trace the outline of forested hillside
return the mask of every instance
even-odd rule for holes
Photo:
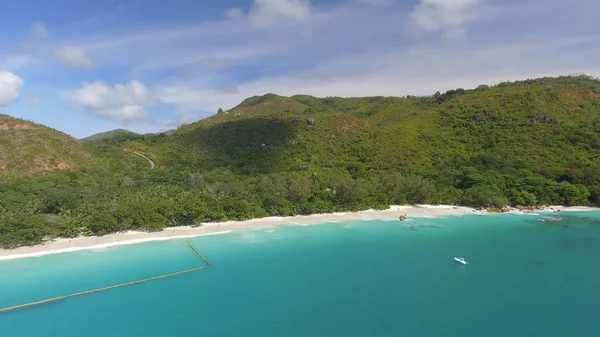
[[[0,187],[0,245],[7,246],[39,242],[48,237],[99,234],[128,229],[158,230],[167,226],[184,225],[221,220],[387,207],[391,204],[434,203],[488,206],[557,204],[572,205],[600,205],[600,81],[585,75],[501,83],[490,87],[483,85],[471,90],[458,89],[425,97],[318,98],[302,95],[283,97],[271,94],[249,98],[236,107],[166,134],[140,135],[125,133],[86,143],[83,148],[92,155],[97,164],[83,169],[72,169],[43,174],[34,179],[5,178]],[[158,164],[155,170],[132,151],[144,154]]]
[[[80,142],[74,138],[61,132],[42,125],[0,114],[0,177],[5,178],[13,176],[36,176],[45,172],[50,172],[58,170],[70,170],[92,165],[92,156],[85,150]]]
[[[99,141],[109,139],[116,136],[123,135],[138,135],[135,133],[127,130],[121,129],[114,129],[116,130],[112,130],[92,135],[85,138],[81,139],[82,141],[87,142]]]

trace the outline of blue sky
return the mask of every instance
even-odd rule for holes
[[[423,95],[459,87],[468,88],[502,81],[579,73],[600,76],[600,37],[596,17],[600,10],[600,1],[593,0],[181,0],[2,0],[1,11],[7,13],[0,22],[0,112],[47,125],[79,138],[115,128],[126,128],[138,132],[159,132],[212,115],[219,108],[230,109],[247,97],[271,92],[283,95],[304,94],[323,96]]]

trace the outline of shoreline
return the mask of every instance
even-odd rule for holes
[[[209,235],[225,234],[235,231],[259,229],[280,226],[304,226],[347,221],[369,221],[378,220],[389,221],[398,220],[400,216],[405,215],[409,218],[431,218],[449,216],[459,216],[471,214],[483,215],[497,213],[468,207],[448,205],[417,205],[415,206],[392,206],[386,210],[370,210],[355,212],[344,212],[323,214],[301,215],[284,217],[278,216],[254,219],[243,221],[231,221],[215,223],[205,223],[198,227],[184,226],[166,228],[159,232],[152,232],[130,231],[99,236],[81,237],[71,239],[61,238],[52,240],[40,245],[28,246],[5,250],[0,249],[0,262],[4,261],[86,250],[101,250],[112,247],[156,241],[162,241]],[[600,210],[599,208],[579,207],[550,206],[541,209],[529,210],[509,209],[501,213],[514,214],[538,215],[542,213],[565,211],[587,211]]]

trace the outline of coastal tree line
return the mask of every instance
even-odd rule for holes
[[[303,95],[284,98],[273,94],[247,99],[234,109],[168,133],[142,135],[120,133],[84,144],[95,165],[58,172],[18,177],[18,172],[2,176],[0,183],[0,247],[39,243],[49,238],[110,233],[127,230],[159,230],[169,226],[198,225],[206,222],[249,219],[258,217],[388,208],[392,204],[447,204],[487,207],[551,205],[600,205],[600,81],[586,76],[575,76],[502,83],[496,86],[481,86],[472,90],[456,89],[426,97],[319,98]],[[157,167],[151,170],[147,161],[128,150],[142,153],[156,162]]]
[[[53,237],[75,237],[81,235],[98,235],[127,230],[157,231],[170,226],[197,225],[208,222],[249,219],[277,215],[282,216],[372,209],[386,209],[393,204],[455,204],[500,207],[508,205],[535,205],[546,204],[577,205],[598,204],[600,193],[596,172],[587,172],[577,179],[559,181],[537,175],[516,176],[492,172],[481,172],[471,167],[466,167],[449,175],[441,174],[436,177],[409,176],[387,171],[373,172],[366,177],[354,178],[345,170],[324,170],[316,175],[309,172],[276,173],[243,176],[224,169],[202,172],[177,172],[162,170],[105,174],[84,173],[80,174],[58,173],[35,180],[14,180],[0,184],[0,246],[7,247],[38,243]]]

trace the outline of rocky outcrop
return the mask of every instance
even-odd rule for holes
[[[504,213],[512,211],[512,208],[508,206],[505,206],[500,208],[498,207],[492,207],[484,208],[483,210],[490,213]]]
[[[557,120],[553,117],[548,115],[545,113],[535,113],[528,118],[532,122],[542,122],[548,124],[557,124]]]
[[[515,207],[521,212],[523,213],[527,213],[531,214],[536,212],[536,208],[533,206],[519,206]]]
[[[0,130],[19,130],[30,129],[30,126],[26,124],[7,123],[3,123],[5,124],[0,124]]]

